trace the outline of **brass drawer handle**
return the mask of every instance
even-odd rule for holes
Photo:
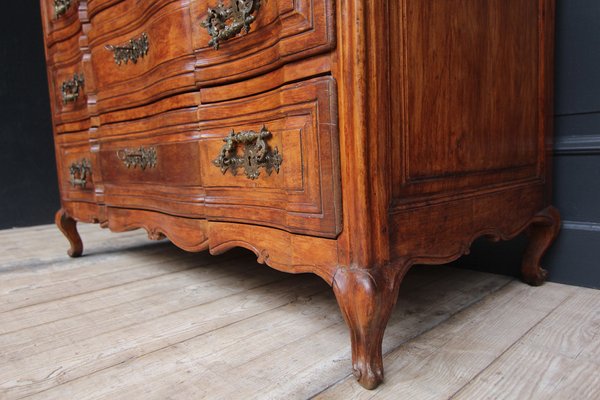
[[[85,82],[83,74],[79,75],[76,72],[73,76],[73,79],[63,82],[61,86],[62,98],[63,104],[65,105],[69,103],[76,102],[79,96],[81,88],[83,87]]]
[[[127,44],[115,46],[116,45],[105,45],[106,49],[113,52],[114,56],[114,60],[117,65],[126,64],[130,61],[134,64],[137,64],[138,59],[143,58],[148,54],[149,48],[149,39],[147,33],[143,32],[139,38],[131,38]]]
[[[156,167],[157,163],[157,150],[153,147],[145,148],[141,146],[136,149],[125,149],[117,151],[117,156],[123,163],[127,168],[136,168],[138,165],[143,171],[147,168],[152,168]]]
[[[87,184],[87,181],[92,172],[91,162],[85,158],[81,160],[72,164],[71,165],[69,170],[70,172],[70,182],[73,187],[78,187],[85,188]]]
[[[250,30],[250,25],[256,18],[253,14],[259,10],[261,4],[261,0],[229,0],[229,7],[225,7],[223,0],[219,0],[218,5],[214,8],[208,8],[208,14],[206,18],[202,23],[202,26],[207,29],[209,34],[212,38],[209,42],[209,46],[212,46],[215,50],[219,49],[220,43],[234,37],[242,32],[248,33]],[[230,19],[232,23],[227,24]]]
[[[66,14],[70,7],[71,7],[72,1],[73,0],[54,0],[54,10],[55,18],[57,19]]]
[[[278,174],[283,159],[276,146],[274,151],[271,151],[264,140],[272,135],[264,125],[259,132],[251,131],[244,131],[237,133],[233,130],[223,140],[226,144],[223,146],[219,155],[212,163],[219,168],[224,175],[230,169],[233,176],[237,175],[238,168],[243,167],[247,178],[254,180],[258,178],[260,174],[260,168],[264,168],[268,175],[271,175],[274,169]],[[244,147],[243,155],[238,155],[237,146],[242,143]]]

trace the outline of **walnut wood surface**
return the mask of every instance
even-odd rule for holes
[[[533,286],[538,286],[544,283],[547,277],[547,271],[541,267],[541,260],[543,256],[557,237],[560,229],[560,215],[557,209],[553,207],[549,207],[542,211],[535,216],[526,232],[529,239],[529,244],[523,257],[522,266],[521,270],[523,281]]]
[[[83,244],[79,234],[77,230],[77,221],[71,217],[67,214],[66,210],[60,209],[56,214],[55,218],[55,222],[57,226],[69,241],[70,247],[67,253],[71,258],[80,257],[83,253]]]
[[[57,223],[72,243],[72,254],[79,251],[74,221],[96,222],[116,232],[143,227],[154,240],[166,236],[185,250],[218,253],[242,246],[256,253],[258,260],[284,272],[314,272],[332,285],[351,333],[354,372],[363,386],[373,388],[382,381],[381,340],[404,273],[415,263],[441,264],[462,256],[478,236],[507,240],[527,230],[531,242],[523,261],[523,280],[538,285],[546,278],[539,261],[558,233],[561,216],[551,205],[552,83],[554,0],[462,1],[460,6],[441,1],[333,0],[270,1],[263,3],[250,32],[223,42],[218,51],[208,45],[209,35],[201,23],[214,0],[96,0],[80,1],[59,20],[52,20],[51,1],[41,0],[62,206]],[[256,180],[221,172],[213,163],[230,131],[260,130],[263,125],[273,133],[265,142],[283,154],[280,173],[262,174]],[[149,37],[149,53],[135,63],[117,65],[106,45],[122,45],[146,32]],[[118,155],[120,151],[144,146],[156,149],[158,164],[145,170],[125,166]],[[85,73],[85,86],[80,100],[65,106],[60,100],[60,83],[77,71]],[[85,188],[70,186],[68,166],[86,156],[92,163],[92,178]]]
[[[333,288],[338,302],[350,331],[352,350],[353,373],[360,384],[368,389],[375,389],[383,380],[382,342],[385,328],[397,299],[400,283],[409,266],[405,264],[369,270],[358,268],[341,268],[336,271],[333,280]]]

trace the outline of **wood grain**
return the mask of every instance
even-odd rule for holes
[[[493,240],[509,240],[525,231],[530,232],[530,244],[523,260],[523,280],[538,286],[546,277],[539,263],[558,233],[561,217],[551,205],[551,161],[553,85],[554,0],[462,0],[459,7],[449,2],[362,0],[271,0],[262,2],[245,31],[222,40],[218,50],[209,45],[210,35],[202,23],[217,0],[78,0],[61,19],[52,19],[51,4],[41,1],[62,207],[69,219],[59,219],[75,253],[81,252],[72,227],[76,221],[98,223],[115,231],[144,228],[153,240],[166,236],[184,250],[220,253],[242,246],[254,252],[259,261],[286,272],[317,274],[333,287],[351,332],[353,364],[364,387],[373,388],[382,381],[383,334],[405,272],[416,263],[440,264],[460,257],[480,235]],[[259,131],[263,126],[272,134],[256,149],[228,144],[229,152],[248,162],[276,147],[283,160],[278,173],[262,172],[255,180],[214,166],[230,132]],[[144,33],[150,42],[149,52],[134,62],[117,65],[110,47],[130,44]],[[142,146],[157,150],[158,165],[145,169],[127,168],[119,158],[123,149],[138,149]],[[70,164],[82,157],[90,157],[93,173],[89,188],[68,186]],[[61,83],[78,70],[85,74],[85,85],[78,102],[62,104]],[[27,306],[27,299],[16,294],[17,303]]]

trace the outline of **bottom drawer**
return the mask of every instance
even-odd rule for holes
[[[93,202],[95,198],[94,189],[94,173],[91,156],[89,142],[86,140],[69,143],[56,143],[57,164],[59,183],[61,195],[64,200]]]
[[[181,130],[179,126],[147,133],[143,137],[137,132],[121,137],[102,138],[100,142],[98,158],[101,172],[105,204],[115,207],[148,209],[176,215],[204,218],[204,193],[201,182],[198,136],[197,132]]]
[[[101,171],[104,204],[114,207],[154,210],[169,214],[219,221],[229,221],[269,226],[295,233],[334,238],[341,232],[341,211],[336,96],[335,81],[330,77],[322,77],[300,83],[285,86],[267,93],[232,101],[201,105],[194,111],[194,122],[178,126],[152,125],[152,117],[118,124],[118,131],[107,126],[100,127],[98,159]],[[149,130],[143,130],[149,126],[157,126]]]

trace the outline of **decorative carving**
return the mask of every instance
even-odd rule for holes
[[[85,158],[81,160],[72,164],[71,165],[69,170],[70,172],[70,182],[73,187],[78,187],[85,188],[87,184],[88,179],[92,172],[91,162]]]
[[[147,228],[146,229],[149,240],[159,241],[165,239],[166,235],[157,227],[151,227]]]
[[[135,65],[139,59],[144,57],[148,54],[149,48],[149,39],[147,33],[144,32],[139,38],[130,39],[128,43],[120,46],[108,45],[105,46],[106,49],[114,53],[114,60],[117,65],[126,64],[130,61]]]
[[[64,105],[69,103],[76,102],[79,96],[81,88],[83,87],[85,82],[83,74],[80,75],[76,73],[73,75],[73,79],[65,81],[61,84],[62,100]]]
[[[222,148],[219,156],[212,163],[219,168],[224,175],[230,169],[233,176],[237,175],[237,169],[243,167],[247,177],[253,180],[258,178],[260,174],[260,168],[264,168],[268,175],[271,175],[274,169],[278,174],[283,159],[276,146],[274,151],[270,151],[265,141],[265,139],[273,135],[264,125],[259,132],[251,131],[244,131],[237,133],[233,130],[230,133],[223,141],[226,143]],[[244,152],[242,156],[237,155],[237,148],[238,144],[244,144]]]
[[[117,151],[117,156],[123,163],[127,168],[135,168],[138,166],[144,171],[147,167],[152,168],[156,167],[157,163],[157,150],[153,147],[145,148],[141,146],[137,149],[125,149]]]
[[[54,0],[54,10],[55,18],[57,19],[66,13],[70,7],[72,2],[72,0]]]
[[[256,18],[253,14],[259,10],[261,4],[261,0],[229,0],[229,7],[224,6],[223,0],[219,0],[219,2],[215,8],[208,8],[208,15],[201,25],[206,28],[209,34],[212,38],[209,42],[209,46],[212,46],[215,50],[219,49],[220,43],[238,35],[243,32],[248,33],[250,30],[250,25]],[[230,19],[232,23],[227,24]]]

